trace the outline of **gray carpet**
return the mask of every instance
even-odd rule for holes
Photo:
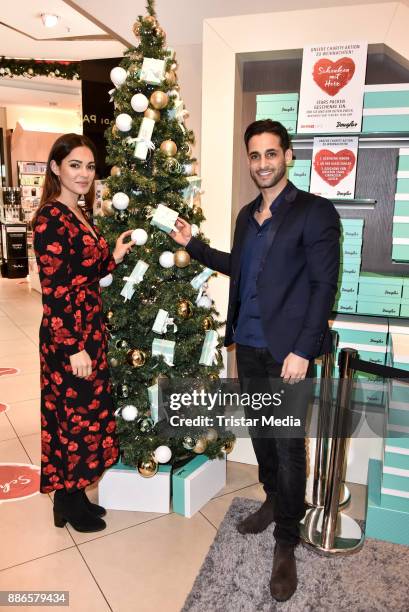
[[[274,543],[272,525],[263,534],[242,536],[235,529],[236,523],[259,507],[259,502],[242,498],[235,498],[230,506],[181,612],[264,612],[277,610],[285,612],[313,612],[324,611],[373,612],[378,611],[409,612],[409,547],[368,539],[359,553],[342,557],[322,557],[300,545],[296,550],[299,584],[297,592],[287,603],[272,602],[269,589]]]

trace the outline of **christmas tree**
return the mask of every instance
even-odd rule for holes
[[[200,225],[204,219],[200,203],[200,178],[195,174],[196,160],[192,158],[193,133],[183,124],[186,113],[177,82],[177,62],[173,51],[166,47],[164,30],[159,26],[152,0],[148,0],[146,17],[139,16],[133,29],[139,44],[125,53],[121,64],[110,72],[115,87],[109,92],[115,108],[115,122],[106,132],[109,164],[113,166],[107,184],[98,225],[112,247],[118,234],[128,229],[133,229],[132,240],[137,244],[114,274],[102,280],[106,324],[110,337],[108,357],[117,409],[118,430],[124,462],[138,467],[141,475],[150,476],[156,472],[159,462],[177,463],[202,452],[212,459],[232,449],[234,437],[231,433],[209,428],[170,434],[165,420],[158,415],[159,387],[168,379],[196,381],[198,388],[204,388],[207,381],[217,381],[222,364],[220,349],[222,343],[217,331],[222,324],[215,319],[218,314],[206,292],[208,279],[213,272],[190,260],[190,255],[169,236],[178,215],[192,224],[192,231],[203,240]]]

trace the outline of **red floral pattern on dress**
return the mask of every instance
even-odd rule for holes
[[[99,280],[114,270],[115,264],[105,240],[94,227],[97,240],[66,205],[58,202],[45,205],[41,210],[34,229],[34,245],[42,287],[43,317],[40,329],[41,399],[42,454],[41,491],[47,493],[64,487],[68,490],[82,489],[98,479],[106,468],[117,462],[119,453],[106,352],[107,342],[104,324]],[[90,354],[93,366],[92,374],[87,380],[74,377],[68,357],[84,349]]]

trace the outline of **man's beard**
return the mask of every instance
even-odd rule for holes
[[[262,189],[269,188],[273,187],[282,180],[286,173],[286,164],[284,161],[281,166],[276,169],[271,178],[270,182],[266,183],[259,181],[259,176],[255,173],[251,173],[251,177],[254,182],[258,188]]]

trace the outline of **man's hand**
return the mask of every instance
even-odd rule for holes
[[[191,227],[189,223],[179,217],[176,221],[175,226],[176,224],[177,231],[172,231],[169,235],[179,244],[185,247],[190,240],[192,235],[191,231]]]
[[[92,371],[92,362],[90,357],[86,351],[83,350],[70,356],[70,361],[72,369],[74,375],[80,378],[86,378],[91,375]]]
[[[308,360],[293,353],[289,353],[285,359],[283,363],[283,367],[281,372],[281,376],[284,382],[292,384],[297,383],[305,379],[309,364]]]

